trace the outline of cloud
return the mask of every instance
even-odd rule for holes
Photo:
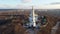
[[[56,4],[60,4],[60,2],[54,2],[49,4],[53,5]]]
[[[52,5],[46,5],[40,6],[40,9],[60,9],[60,4],[56,4]]]
[[[56,4],[58,5],[40,5],[34,6],[34,9],[60,9],[60,4]],[[17,6],[17,8],[22,9],[31,9],[32,7],[33,6],[29,6],[19,5],[21,6]]]
[[[31,9],[31,6],[21,5],[16,5],[16,8],[19,9]]]
[[[16,7],[16,5],[12,5],[4,4],[0,4],[0,9],[7,9],[11,8],[11,9]]]
[[[33,1],[31,0],[22,0],[22,2],[26,3],[31,2]]]
[[[32,7],[33,6],[21,5],[10,5],[4,4],[0,4],[0,9],[3,9],[1,8],[6,9],[10,9],[8,8],[13,9],[31,9]],[[60,9],[60,4],[56,4],[52,5],[34,5],[34,8],[37,9]]]

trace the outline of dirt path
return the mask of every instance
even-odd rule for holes
[[[52,28],[51,33],[52,34],[56,34],[56,32],[59,26],[60,22],[56,22],[58,23]]]

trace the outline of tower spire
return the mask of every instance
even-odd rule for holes
[[[33,17],[33,27],[35,27],[36,26],[35,15],[34,7],[32,5],[32,9]]]

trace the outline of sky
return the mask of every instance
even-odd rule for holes
[[[36,7],[34,8],[43,8],[41,9],[46,8],[48,9],[53,7],[54,9],[54,7],[59,8],[60,6],[60,0],[0,0],[0,8],[30,8],[32,5]]]

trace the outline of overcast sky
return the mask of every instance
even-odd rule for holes
[[[42,8],[42,9],[46,7],[48,9],[53,7],[54,9],[55,7],[58,8],[60,7],[60,0],[0,0],[0,8],[28,8],[29,6],[29,9],[32,5],[36,7],[34,8]]]

